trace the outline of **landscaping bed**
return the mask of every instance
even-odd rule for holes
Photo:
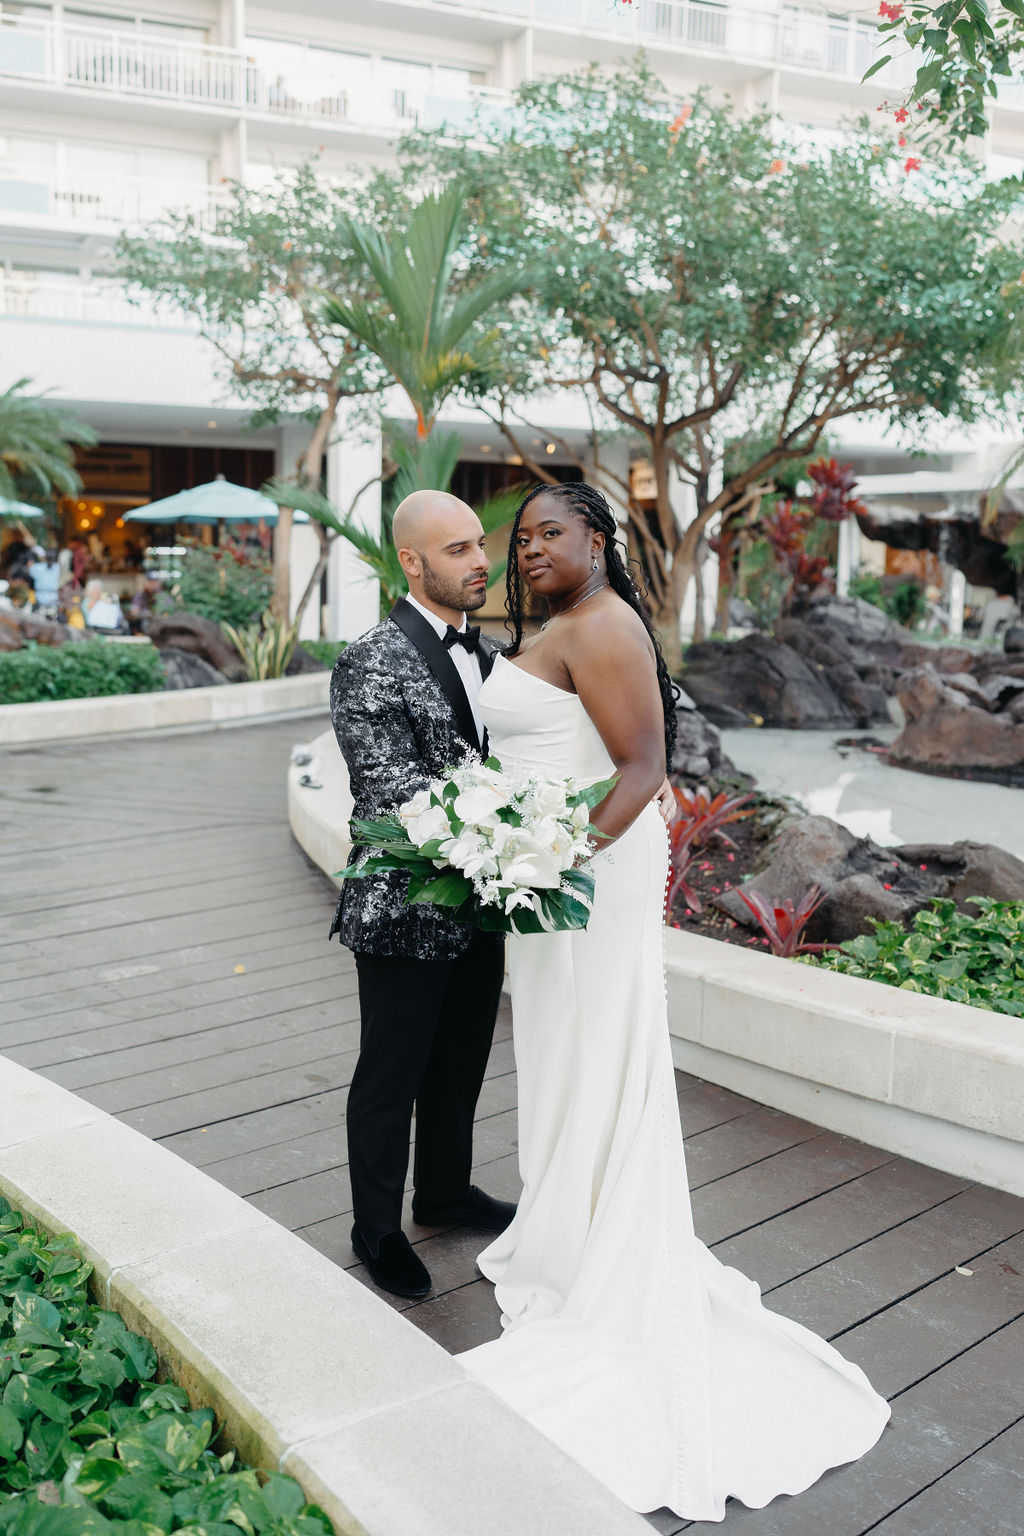
[[[120,1316],[93,1303],[87,1289],[92,1270],[70,1235],[46,1236],[0,1197],[0,1532],[5,1536],[156,1536],[160,1533],[191,1532],[203,1536],[334,1536],[324,1511],[308,1503],[297,1481],[277,1474],[265,1478],[239,1465],[231,1449],[212,1450],[217,1431],[212,1409],[191,1410],[186,1392],[174,1383],[157,1381],[157,1356],[150,1341],[129,1330]]]

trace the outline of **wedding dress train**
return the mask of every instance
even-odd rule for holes
[[[512,937],[510,956],[523,1192],[515,1222],[479,1256],[479,1268],[495,1283],[504,1334],[460,1357],[467,1368],[639,1512],[666,1506],[690,1520],[722,1520],[729,1495],[754,1508],[806,1488],[828,1468],[858,1458],[878,1440],[890,1413],[861,1370],[808,1330],[764,1308],[756,1283],[719,1262],[694,1235],[667,1027],[662,948],[667,849],[663,822],[652,804],[619,840],[596,858],[597,886],[593,913],[586,932]],[[595,781],[614,771],[600,738],[578,698],[498,658],[479,700],[493,751],[506,766]]]

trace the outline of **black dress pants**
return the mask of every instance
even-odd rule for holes
[[[347,1137],[355,1222],[367,1237],[400,1230],[414,1104],[416,1111],[414,1186],[420,1201],[442,1204],[462,1199],[469,1190],[474,1115],[490,1049],[504,972],[504,948],[501,936],[475,930],[467,950],[454,959],[427,960],[356,953],[361,1019],[360,1053],[347,1098]]]

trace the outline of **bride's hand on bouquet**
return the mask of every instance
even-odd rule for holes
[[[670,828],[679,815],[679,806],[672,786],[666,777],[654,798],[666,827]]]

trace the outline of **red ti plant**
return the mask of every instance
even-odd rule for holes
[[[753,815],[753,808],[745,810],[741,809],[751,798],[750,794],[730,798],[724,790],[713,796],[706,786],[701,785],[695,790],[677,786],[674,791],[680,814],[672,830],[685,836],[687,843],[696,849],[715,838],[729,847],[736,848],[736,843],[721,829],[726,825]]]
[[[867,509],[864,503],[851,494],[856,482],[854,473],[849,464],[840,465],[834,458],[821,458],[808,466],[807,473],[817,487],[810,498],[814,515],[830,522],[841,523],[849,516],[866,513]]]
[[[681,895],[690,911],[696,914],[703,912],[702,902],[687,879],[694,854],[691,830],[679,818],[669,829],[669,879],[666,901],[667,911],[671,914],[676,898]]]
[[[747,892],[737,887],[736,893],[751,912],[768,941],[773,953],[778,956],[787,958],[806,953],[819,953],[838,946],[825,943],[805,943],[803,936],[808,920],[825,898],[820,886],[815,884],[808,890],[795,909],[792,900],[785,898],[778,904],[766,902],[756,891]]]

